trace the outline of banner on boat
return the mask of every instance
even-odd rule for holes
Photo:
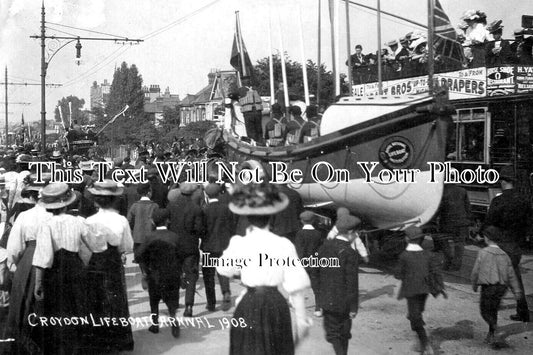
[[[483,97],[487,95],[486,77],[487,71],[485,67],[481,68],[469,69],[451,72],[435,74],[434,79],[435,83],[441,86],[446,85],[449,89],[450,95],[450,99],[457,99]],[[419,95],[428,92],[428,83],[427,76],[422,76],[410,78],[386,81],[382,82],[382,89],[383,95],[388,96]],[[371,83],[369,84],[354,85],[353,88],[355,96],[373,96],[378,95],[378,83]]]

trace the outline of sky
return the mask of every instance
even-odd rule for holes
[[[67,35],[61,31],[77,36],[108,37],[103,35],[71,29],[63,26],[71,26],[123,37],[145,39],[137,45],[117,45],[111,41],[82,41],[82,64],[75,64],[75,42],[67,45],[56,54],[49,64],[47,83],[64,84],[59,88],[47,88],[46,103],[47,118],[51,120],[56,103],[63,97],[74,95],[86,100],[85,108],[89,108],[89,89],[93,82],[112,81],[114,69],[124,61],[137,66],[146,86],[158,84],[163,92],[168,86],[172,94],[194,94],[207,85],[207,75],[211,69],[231,69],[229,62],[235,27],[235,11],[239,11],[243,38],[253,63],[269,55],[269,31],[271,35],[274,53],[281,50],[281,43],[291,59],[301,62],[300,17],[303,31],[305,59],[317,60],[318,48],[318,0],[69,0],[45,0],[47,35]],[[40,83],[40,41],[28,36],[40,34],[41,0],[0,0],[0,69],[8,68],[8,82]],[[479,9],[486,12],[489,22],[498,19],[503,20],[505,38],[512,38],[513,29],[520,27],[522,13],[533,15],[533,2],[529,0],[440,0],[453,25],[457,25],[463,12],[469,9]],[[9,122],[19,122],[23,113],[26,122],[40,119],[40,86],[8,86]],[[365,53],[377,50],[377,18],[375,12],[350,5],[350,48],[362,43]],[[381,0],[381,9],[421,23],[427,23],[427,0]],[[421,28],[382,14],[382,43],[401,37],[406,33]],[[327,0],[322,0],[321,59],[328,68],[332,67],[331,35]],[[341,72],[347,71],[344,63],[347,53],[345,1],[339,0],[340,55],[342,59]],[[360,3],[376,8],[377,0],[355,0]],[[0,108],[0,119],[6,116],[3,103]],[[0,82],[5,82],[2,69]],[[54,48],[55,43],[49,43],[48,48]],[[29,103],[29,105],[19,105],[14,103]]]

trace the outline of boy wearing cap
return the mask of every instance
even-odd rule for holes
[[[150,333],[159,333],[159,302],[162,300],[167,305],[170,317],[175,317],[179,304],[180,268],[178,256],[177,243],[178,238],[177,234],[168,230],[167,227],[169,216],[168,210],[164,209],[157,209],[153,211],[151,218],[157,229],[147,236],[146,241],[139,249],[137,259],[144,264],[146,270],[150,305],[150,311],[152,319],[152,324],[149,328]],[[179,337],[180,330],[178,325],[174,322],[170,322],[172,326],[172,334],[175,338]]]
[[[410,321],[412,330],[416,332],[420,341],[421,349],[421,354],[434,354],[424,327],[423,314],[428,294],[431,293],[436,296],[440,292],[446,297],[444,291],[444,287],[441,276],[437,269],[435,261],[431,252],[423,249],[420,245],[424,239],[424,235],[421,229],[415,226],[411,226],[405,230],[407,246],[400,256],[395,276],[402,281],[398,297],[399,300],[407,298],[408,317]]]
[[[480,306],[481,317],[489,324],[489,331],[484,341],[496,347],[504,341],[495,339],[495,334],[497,326],[498,307],[509,286],[518,300],[523,296],[518,280],[509,257],[496,243],[500,240],[502,233],[500,229],[494,226],[488,226],[482,232],[487,247],[483,248],[479,252],[472,271],[471,278],[474,292],[477,292],[479,286],[481,286]]]
[[[352,319],[356,316],[358,309],[358,256],[351,246],[355,238],[355,230],[360,222],[356,217],[349,215],[342,215],[337,219],[336,226],[339,233],[335,239],[326,241],[319,249],[318,258],[334,258],[338,260],[339,267],[319,267],[319,293],[320,305],[323,311],[326,340],[331,343],[337,355],[348,354],[348,343],[351,336]]]
[[[204,254],[202,260],[207,261],[210,265],[214,265],[209,259],[216,259],[222,256],[223,251],[228,247],[231,237],[235,234],[236,222],[236,218],[229,209],[228,202],[218,200],[223,188],[219,184],[211,183],[205,187],[205,191],[208,201],[203,210],[204,214],[206,230],[205,238],[202,238],[201,249]],[[214,311],[216,306],[215,275],[216,271],[215,267],[206,267],[202,266],[202,271],[206,292],[207,305],[206,307],[208,311]],[[218,274],[218,278],[223,296],[222,310],[227,311],[231,306],[231,294],[229,278],[222,275]]]
[[[314,228],[313,223],[315,220],[315,214],[310,211],[304,211],[299,215],[302,225],[302,229],[297,232],[295,239],[295,245],[298,256],[301,260],[303,258],[316,257],[319,248],[323,242],[322,234]],[[319,275],[316,271],[316,268],[308,268],[305,269],[310,279],[313,292],[315,296],[315,310],[314,315],[318,317],[322,317],[322,311],[319,305],[319,296],[318,298],[319,290],[318,286],[319,284]]]
[[[357,250],[358,254],[362,257],[364,262],[367,263],[369,262],[368,252],[365,246],[361,240],[358,233],[355,233],[356,235],[355,239],[352,245],[353,249]],[[327,235],[327,239],[330,240],[335,239],[338,234],[338,231],[335,225],[333,227]],[[342,215],[350,215],[349,210],[343,207],[337,208],[337,219]],[[360,224],[360,220],[359,220],[358,224]]]

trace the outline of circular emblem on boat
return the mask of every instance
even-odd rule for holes
[[[411,143],[406,138],[398,136],[394,136],[396,137],[391,137],[385,140],[381,146],[379,152],[380,161],[386,168],[390,169],[407,168],[411,164],[413,155],[413,147]]]

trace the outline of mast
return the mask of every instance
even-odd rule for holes
[[[433,80],[434,74],[434,0],[428,0],[428,43],[427,41],[428,49],[428,83],[429,95],[433,95],[434,91],[434,84]]]
[[[299,23],[300,35],[300,39],[301,47],[300,45],[301,53],[302,71],[303,77],[304,93],[305,97],[305,101],[306,107],[310,105],[309,93],[308,82],[307,71],[307,67],[305,55],[304,44],[303,27],[301,13],[301,8],[300,6],[298,7],[299,13]]]
[[[352,92],[353,79],[352,81],[352,65],[350,52],[351,48],[350,31],[349,7],[349,0],[345,0],[346,22],[347,44],[348,67],[348,78],[350,94],[350,95],[354,94]]]
[[[7,149],[8,143],[8,96],[8,84],[7,86],[8,81],[7,66],[5,68],[5,146]]]
[[[281,27],[281,21],[279,11],[278,13],[278,24],[280,35],[280,48],[281,52],[280,55],[282,71],[283,87],[284,92],[285,108],[285,112],[287,120],[289,117],[289,100],[288,89],[286,69],[285,63],[285,59],[284,55],[285,55],[283,43],[283,38],[282,34],[283,34]]]
[[[381,45],[381,13],[380,0],[377,0],[377,27],[378,55],[378,88],[379,95],[383,95],[382,84],[382,66]]]
[[[272,38],[272,28],[271,11],[269,11],[269,64],[269,68],[270,90],[270,102],[271,106],[270,113],[270,118],[272,119],[273,117],[272,106],[275,102],[274,74],[273,63],[273,56],[272,51],[273,53]]]
[[[340,2],[339,0],[335,0],[335,9],[334,13],[335,29],[335,45],[334,60],[336,63],[335,88],[336,96],[337,98],[341,93],[340,70],[340,45],[339,47],[340,39],[340,23],[339,18]]]
[[[332,74],[335,79],[337,74],[336,62],[335,57],[335,42],[334,21],[334,7],[333,9],[334,4],[332,0],[329,0],[329,4],[330,26],[331,42],[332,56]]]
[[[317,60],[317,90],[316,97],[317,107],[320,107],[320,103],[321,81],[321,0],[318,0],[318,39]]]

